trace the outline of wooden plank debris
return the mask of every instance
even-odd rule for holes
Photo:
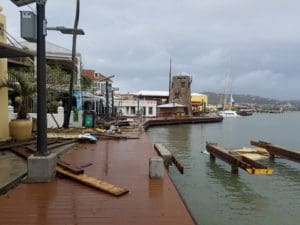
[[[74,174],[80,174],[84,173],[84,169],[81,167],[74,165],[71,164],[58,158],[56,161],[57,165],[58,165],[64,169],[68,170],[69,171]]]
[[[250,141],[251,145],[252,145],[264,148],[270,153],[270,157],[274,158],[275,155],[279,156],[292,160],[296,162],[300,162],[300,152],[296,152],[280,146],[274,145],[270,143],[263,141],[252,141],[254,140]]]
[[[130,191],[126,189],[109,183],[105,181],[92,177],[89,176],[85,174],[74,174],[70,172],[59,166],[57,166],[56,169],[56,171],[60,174],[67,176],[67,177],[77,181],[86,185],[97,189],[105,192],[112,195],[117,196],[121,196],[129,192]]]
[[[228,153],[234,156],[244,156],[251,159],[256,160],[264,159],[268,159],[270,156],[269,152],[266,149],[258,147],[254,148],[250,148],[245,147],[241,148],[238,148],[229,150]]]
[[[184,174],[184,168],[178,160],[173,156],[172,157],[172,161],[178,170],[181,174]]]

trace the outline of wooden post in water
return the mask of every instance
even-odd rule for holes
[[[234,174],[238,174],[238,166],[236,165],[232,165],[231,168],[231,173]]]

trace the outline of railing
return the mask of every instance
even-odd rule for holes
[[[47,128],[53,128],[62,127],[64,120],[64,108],[60,106],[57,110],[57,113],[52,113],[52,115],[49,113],[47,113]],[[82,125],[82,112],[81,110],[77,113],[79,113],[78,117],[78,121],[74,121],[73,111],[71,112],[70,123],[70,127],[81,127]],[[17,113],[14,113],[14,107],[12,106],[8,106],[8,115],[9,121],[17,118]],[[37,113],[28,113],[30,119],[37,118]],[[58,123],[58,127],[57,125]]]

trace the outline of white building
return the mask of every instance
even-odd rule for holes
[[[139,113],[145,117],[156,117],[157,115],[157,102],[152,100],[139,100],[141,99],[133,100],[126,100],[118,99],[116,100],[115,101],[115,107],[117,108],[117,112],[123,116],[130,117],[134,117],[139,115]]]

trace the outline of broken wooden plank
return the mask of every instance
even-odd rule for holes
[[[121,140],[119,139],[139,139],[139,137],[134,137],[121,135],[111,134],[100,133],[96,133],[96,135],[102,138],[108,138]]]
[[[58,165],[74,174],[79,174],[84,172],[84,169],[78,166],[74,165],[73,165],[58,158],[56,161],[57,165]],[[22,157],[26,159],[35,152],[25,147],[14,147],[10,149],[13,152]]]
[[[16,154],[26,159],[35,152],[33,152],[33,151],[29,149],[24,146],[25,147],[15,146],[17,147],[12,147],[8,150],[10,150]]]
[[[92,187],[107,193],[116,196],[121,196],[129,192],[129,190],[123,188],[109,183],[105,181],[92,177],[89,176],[85,174],[74,174],[66,170],[59,166],[57,166],[56,169],[56,171],[60,174],[67,176],[67,177],[77,181],[88,186]]]
[[[36,141],[34,140],[30,140],[32,141],[18,142],[8,143],[1,146],[0,145],[0,150],[6,150],[11,148],[14,147],[29,145],[36,143]]]
[[[174,164],[178,170],[181,174],[184,174],[184,168],[178,160],[173,156],[172,155],[172,160]]]
[[[58,165],[63,168],[71,172],[71,173],[78,174],[84,173],[84,169],[81,167],[75,165],[69,164],[71,163],[66,162],[61,159],[58,158],[56,161],[57,165]]]

